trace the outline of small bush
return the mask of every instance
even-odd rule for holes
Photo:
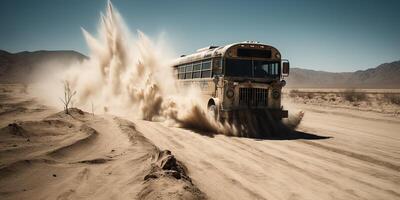
[[[400,95],[398,94],[397,94],[388,93],[384,94],[384,99],[389,102],[393,104],[400,105]]]
[[[299,91],[295,89],[291,90],[290,89],[289,96],[292,98],[296,98],[294,97],[298,96]]]
[[[292,98],[298,97],[303,98],[308,97],[306,98],[311,99],[315,97],[315,94],[312,92],[298,91],[300,90],[294,89],[289,92],[289,96]]]
[[[366,93],[362,92],[358,92],[354,90],[347,90],[343,92],[342,95],[343,96],[345,100],[352,102],[362,101],[366,101],[367,100],[367,96]]]
[[[306,98],[311,99],[314,97],[314,93],[310,92],[299,92],[297,95],[299,97],[304,98],[308,97]]]
[[[310,92],[306,92],[306,94],[305,95],[310,99],[314,98],[315,94],[314,96],[314,93]]]

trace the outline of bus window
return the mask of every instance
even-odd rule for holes
[[[192,78],[200,78],[201,76],[201,62],[195,62],[197,63],[193,63],[193,73]]]
[[[226,59],[225,68],[225,72],[227,76],[248,77],[252,77],[252,61],[250,60],[229,59]]]
[[[273,63],[269,61],[246,60],[232,59],[226,59],[225,70],[225,75],[230,76],[245,77],[249,77],[264,78],[268,76],[274,76],[279,75],[279,64],[275,62]]]
[[[186,65],[185,70],[186,74],[185,72],[185,79],[192,79],[192,74],[193,68],[192,64],[187,64],[189,65]]]
[[[191,72],[186,72],[185,75],[185,79],[191,79],[192,77],[192,72],[190,71]]]
[[[185,73],[185,79],[192,79],[192,72],[188,72],[190,73]]]
[[[201,63],[199,62],[195,63],[193,65],[193,71],[197,71],[201,70]]]
[[[253,62],[254,68],[254,77],[258,77],[262,78],[268,76],[268,75],[272,75],[274,76],[279,74],[279,67],[278,63],[272,63],[265,61],[255,61]]]
[[[192,72],[193,69],[192,64],[188,64],[190,65],[186,65],[186,69],[185,72]]]
[[[202,70],[207,70],[211,69],[211,60],[205,60],[207,61],[203,61],[202,64]]]
[[[185,66],[178,66],[177,69],[178,73],[177,77],[179,78],[177,79],[185,79]]]
[[[201,72],[199,71],[195,72],[193,72],[193,77],[191,78],[200,78],[200,76]]]
[[[183,66],[179,66],[179,73],[181,73],[185,72],[185,67]]]
[[[278,71],[278,64],[276,63],[272,63],[270,64],[271,66],[270,74],[273,75],[278,75],[279,74]]]
[[[215,58],[213,59],[212,70],[212,74],[217,75],[221,75],[222,73],[222,69],[221,58]]]
[[[202,71],[201,77],[203,78],[207,78],[211,77],[211,70],[205,70],[207,71]]]

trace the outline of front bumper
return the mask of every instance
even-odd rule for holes
[[[236,115],[240,115],[240,113],[247,113],[254,114],[263,113],[268,115],[266,116],[271,116],[273,119],[280,120],[283,118],[288,118],[288,111],[286,110],[278,109],[258,108],[238,108],[236,109],[228,109],[220,110],[220,112],[219,114],[222,119],[232,119],[232,117]]]

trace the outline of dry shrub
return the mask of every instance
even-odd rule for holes
[[[76,91],[72,91],[71,87],[69,82],[65,80],[63,83],[64,85],[64,98],[60,98],[60,99],[64,105],[64,110],[66,114],[69,114],[69,108],[73,106],[72,105],[71,103],[73,103],[72,98],[76,93]]]
[[[298,96],[299,90],[293,89],[294,90],[290,90],[289,95],[289,97],[294,98],[297,96]]]
[[[296,89],[294,89],[289,92],[289,96],[292,98],[298,97],[303,98],[308,97],[306,98],[311,99],[315,97],[315,94],[312,92],[308,92],[300,91]]]
[[[299,91],[298,96],[302,98],[308,97],[306,98],[310,99],[314,98],[315,94],[314,96],[314,93],[310,92],[300,92]]]
[[[362,101],[366,101],[368,99],[366,93],[362,92],[358,92],[354,90],[347,90],[343,92],[342,91],[342,96],[343,96],[345,100],[352,102]]]
[[[385,92],[384,96],[383,96],[385,100],[393,104],[400,105],[400,94],[386,93]]]
[[[306,94],[305,95],[310,99],[314,98],[315,94],[311,92],[306,92]]]

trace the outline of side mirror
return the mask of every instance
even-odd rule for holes
[[[289,61],[285,61],[281,64],[283,64],[282,71],[282,75],[284,76],[288,76],[289,74],[289,69],[290,69],[289,65]]]

